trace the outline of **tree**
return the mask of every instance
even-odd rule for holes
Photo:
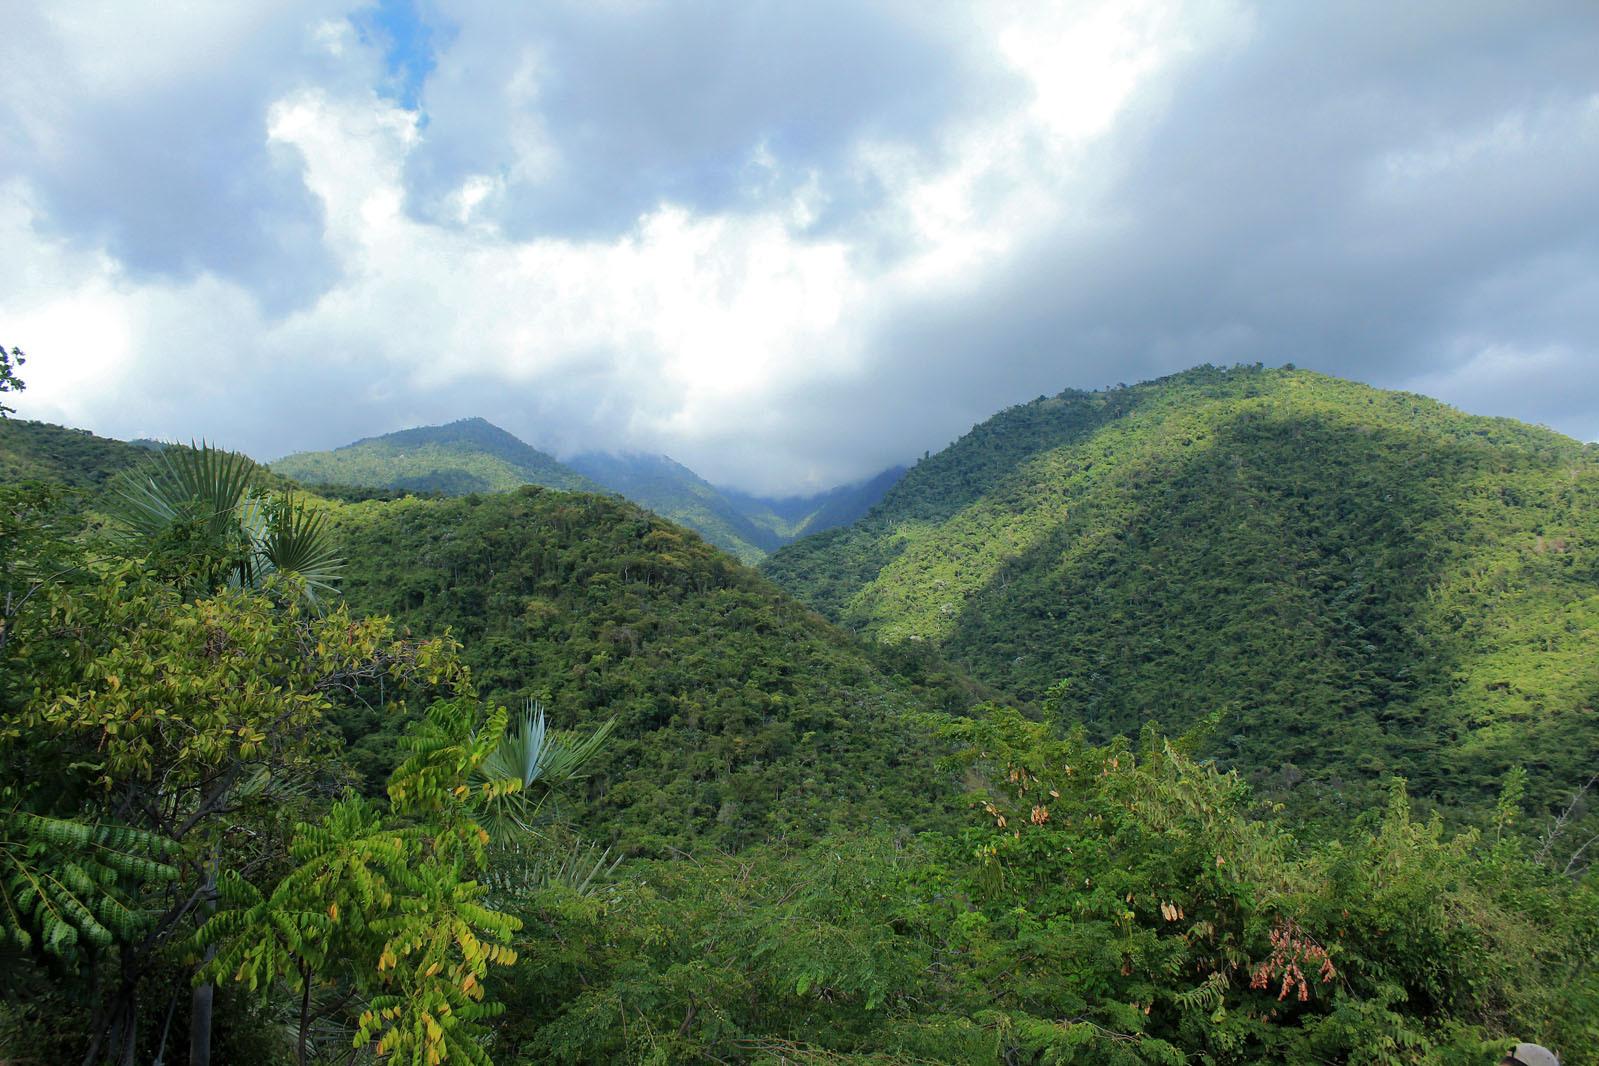
[[[45,688],[15,715],[7,735],[33,752],[28,758],[39,779],[53,782],[54,797],[77,796],[76,807],[137,827],[170,843],[180,878],[146,888],[155,915],[141,939],[120,949],[121,978],[95,1025],[96,1040],[114,1060],[132,1052],[138,981],[212,904],[219,875],[271,866],[278,861],[276,824],[291,813],[296,789],[339,787],[337,766],[328,767],[326,717],[351,692],[392,705],[410,688],[454,691],[468,683],[449,640],[418,643],[398,638],[385,620],[356,620],[341,608],[319,616],[306,614],[297,595],[274,600],[236,590],[192,602],[176,602],[124,567],[85,592],[56,598],[41,628],[18,633],[12,649],[21,657],[37,653],[36,641],[49,640],[55,654],[76,658],[70,681]]]
[[[343,565],[328,533],[325,515],[289,494],[267,494],[252,486],[259,472],[253,459],[202,443],[191,447],[171,446],[163,449],[147,466],[118,478],[109,510],[114,529],[126,546],[145,553],[164,575],[199,596],[228,587],[261,591],[274,574],[293,574],[300,580],[302,596],[313,605],[337,591],[333,583]]]
[[[433,1063],[447,1058],[487,1066],[481,1023],[502,1009],[484,997],[490,967],[516,961],[509,941],[521,922],[488,906],[487,888],[476,876],[492,862],[493,837],[481,824],[490,815],[503,819],[501,832],[512,832],[549,791],[575,776],[604,741],[608,727],[573,745],[555,741],[530,709],[517,732],[508,733],[504,707],[484,714],[474,698],[437,701],[403,741],[412,754],[394,773],[387,788],[392,806],[387,816],[358,796],[345,797],[319,823],[298,825],[289,852],[296,865],[267,891],[232,873],[221,886],[228,907],[207,923],[196,937],[201,946],[223,945],[207,975],[238,980],[264,996],[282,981],[298,993],[297,1062],[306,1063],[314,1022],[341,1010],[354,1016],[354,1042],[407,1062]],[[336,988],[324,1007],[313,1006],[313,989]],[[521,795],[524,805],[507,805]]]
[[[41,490],[8,490],[0,500],[0,695],[7,713],[0,725],[0,767],[6,769],[4,843],[8,939],[67,950],[80,940],[120,970],[91,1025],[90,1057],[124,1061],[134,1053],[139,983],[213,906],[219,874],[276,864],[298,790],[344,787],[343,771],[325,759],[333,742],[324,719],[342,701],[392,708],[413,687],[453,692],[469,684],[452,641],[418,642],[399,638],[385,620],[357,620],[325,603],[337,565],[320,514],[293,500],[249,491],[252,462],[212,448],[168,449],[145,471],[122,481],[116,541],[139,559],[97,558],[73,547]],[[210,984],[200,985],[191,1015],[196,1060],[205,1061]],[[66,843],[76,832],[99,865],[86,865]]]
[[[25,391],[25,383],[16,376],[16,369],[26,363],[26,357],[20,348],[12,347],[9,351],[0,343],[0,393]],[[4,419],[9,413],[14,413],[15,409],[0,403],[0,419]]]
[[[341,564],[326,533],[325,516],[287,495],[266,495],[252,488],[257,466],[248,457],[202,444],[188,448],[166,447],[145,469],[128,473],[117,482],[110,514],[115,528],[126,544],[146,550],[148,559],[189,594],[204,595],[226,588],[259,591],[269,588],[293,588],[311,607],[320,608],[319,596],[337,592],[332,582]],[[197,986],[191,1016],[191,1066],[202,1066],[209,1061],[211,985]],[[207,910],[214,902],[217,862],[213,859],[204,878]],[[293,578],[286,584],[273,581],[279,573]]]

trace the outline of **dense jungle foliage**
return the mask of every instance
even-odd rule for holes
[[[73,479],[33,452],[63,435],[0,421],[8,472],[0,502],[0,1058],[17,1063],[698,1062],[763,1063],[1494,1063],[1512,1041],[1538,1040],[1575,1064],[1599,1062],[1599,895],[1591,868],[1593,778],[1552,784],[1557,741],[1592,750],[1593,722],[1567,713],[1562,733],[1511,713],[1462,786],[1447,822],[1419,792],[1440,787],[1419,764],[1408,790],[1376,739],[1263,703],[1247,730],[1319,731],[1374,801],[1321,784],[1316,818],[1279,805],[1284,757],[1249,766],[1247,743],[1217,761],[1206,729],[1169,741],[1137,714],[1074,724],[1073,688],[1049,682],[1012,701],[1007,674],[970,682],[942,659],[938,641],[858,642],[689,532],[616,499],[535,488],[441,499],[304,493],[236,457],[200,449],[86,451]],[[1338,603],[1314,568],[1294,578],[1300,601],[1268,599],[1311,546],[1330,539],[1366,567],[1331,636],[1366,626],[1368,685],[1402,695],[1392,665],[1430,617],[1418,606],[1394,637],[1373,620],[1388,583],[1444,612],[1484,673],[1531,656],[1555,672],[1593,586],[1581,495],[1531,491],[1544,441],[1581,476],[1582,448],[1508,423],[1485,423],[1523,501],[1530,556],[1479,575],[1493,595],[1436,599],[1413,589],[1434,567],[1357,500],[1380,471],[1410,489],[1427,478],[1399,439],[1386,466],[1366,458],[1316,483],[1290,443],[1330,447],[1316,426],[1284,429],[1263,413],[1250,446],[1286,453],[1231,465],[1275,535],[1217,529],[1222,467],[1159,497],[1219,551],[1270,555],[1209,561],[1139,498],[1125,501],[1162,564],[1215,568],[1201,591],[1165,602],[1174,640],[1223,639],[1179,613],[1265,596],[1283,640],[1322,655],[1256,664],[1309,675],[1261,682],[1244,656],[1270,651],[1246,616],[1229,669],[1244,701],[1343,683],[1348,648],[1314,644],[1290,622]],[[1428,522],[1466,546],[1503,544],[1498,486],[1453,503],[1411,504],[1393,522]],[[930,525],[982,499],[981,478],[1050,450],[1000,435],[966,486],[917,505]],[[1439,751],[1434,717],[1483,713],[1466,684],[1405,716],[1381,717],[1382,736]],[[1565,680],[1483,691],[1493,700],[1558,699],[1585,684],[1580,663]],[[1085,394],[1025,416],[1042,438],[1101,402]],[[1201,372],[1187,402],[1200,411],[1253,376]],[[1148,699],[1176,698],[1149,673],[1125,673]],[[1033,627],[1037,656],[1059,655],[1055,630]],[[1114,624],[1136,632],[1147,604],[1129,601]],[[1405,403],[1446,422],[1460,417],[1406,396]],[[1534,564],[1571,568],[1562,586]]]
[[[931,704],[957,709],[971,702],[973,690],[924,666],[900,664],[893,676],[857,643],[697,536],[617,499],[525,487],[508,494],[364,504],[336,511],[333,527],[350,560],[344,575],[344,601],[361,613],[385,615],[419,633],[452,633],[481,693],[498,702],[540,699],[558,722],[587,727],[615,718],[618,731],[597,764],[581,809],[603,819],[627,850],[661,854],[702,844],[730,847],[797,834],[809,839],[832,827],[878,823],[890,816],[908,830],[920,829],[949,804],[948,780],[933,772],[930,738],[908,715]],[[346,729],[357,749],[380,768],[393,740],[364,718]]]
[[[780,584],[851,628],[886,643],[927,642],[985,683],[1105,739],[1153,719],[1302,811],[1343,819],[1376,800],[1386,776],[1405,776],[1419,799],[1482,808],[1512,765],[1529,766],[1533,796],[1549,809],[1599,760],[1599,450],[1518,422],[1465,416],[1433,401],[1292,370],[1204,369],[1135,387],[1044,398],[1000,414],[913,470],[865,521],[785,549],[764,567]]]
[[[29,481],[38,481],[83,489],[104,485],[113,475],[148,458],[148,450],[136,444],[100,437],[83,430],[73,430],[41,422],[7,419],[0,422],[0,483],[13,484]]]

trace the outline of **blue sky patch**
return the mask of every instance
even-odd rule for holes
[[[416,0],[379,0],[374,6],[351,18],[364,43],[375,44],[383,49],[387,77],[378,87],[379,95],[397,102],[409,110],[419,110],[421,90],[428,76],[436,66],[436,50],[441,35],[437,27],[425,17]]]

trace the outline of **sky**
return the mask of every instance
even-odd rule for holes
[[[802,493],[857,479],[943,446],[997,410],[1048,393],[1142,380],[1202,363],[1289,363],[1543,424],[1588,441],[1599,431],[1599,3],[1354,0],[1336,4],[1162,0],[1092,3],[817,0],[540,0],[276,0],[147,4],[11,0],[0,20],[0,341],[29,353],[18,414],[125,438],[208,439],[266,459],[413,426],[479,415],[558,455],[593,449],[666,452],[716,483],[762,493]]]

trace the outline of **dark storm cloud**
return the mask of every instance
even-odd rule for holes
[[[1105,131],[1062,136],[996,42],[993,22],[954,5],[604,2],[507,5],[470,0],[319,7],[271,10],[218,56],[202,38],[142,79],[100,82],[65,59],[67,45],[34,10],[0,14],[0,58],[28,68],[0,89],[0,179],[21,177],[29,227],[112,259],[81,291],[126,316],[129,357],[114,385],[86,382],[67,398],[106,433],[213,436],[266,457],[418,424],[482,414],[543,448],[665,450],[711,479],[762,492],[799,492],[857,478],[940,447],[1004,406],[1068,388],[1131,382],[1205,362],[1288,362],[1599,438],[1599,6],[1462,3],[1192,5],[1159,24],[1194,47],[1149,69]],[[822,242],[842,248],[840,271],[746,284],[763,254],[801,258]],[[749,354],[762,373],[745,389],[704,389],[736,375],[721,352],[696,362],[694,345],[716,348],[721,326],[773,349]],[[269,140],[270,107],[310,89],[327,103],[307,108],[302,140]],[[257,307],[239,312],[225,292],[185,296],[158,283],[209,274],[239,284]],[[471,178],[491,179],[471,225],[459,225],[454,194]],[[763,316],[814,340],[816,355],[749,321]],[[684,208],[680,228],[637,225],[664,202]],[[317,50],[318,26],[349,29],[356,43]],[[1004,252],[964,256],[963,238],[993,234]],[[950,240],[954,272],[915,267]],[[384,222],[399,179],[412,222]],[[838,323],[786,311],[837,300]],[[330,212],[306,182],[317,166],[332,190]],[[795,223],[792,194],[805,187],[812,216]],[[930,225],[911,201],[933,188]],[[693,284],[663,284],[650,271],[682,272]],[[420,107],[415,133],[395,101]]]
[[[332,77],[332,65],[308,47],[317,4],[281,7],[279,20],[263,19],[228,40],[197,33],[181,60],[147,78],[118,72],[115,57],[101,56],[99,71],[75,71],[68,55],[75,46],[70,27],[53,26],[44,11],[13,10],[3,25],[17,51],[8,55],[8,75],[32,81],[0,93],[0,178],[23,178],[34,191],[40,231],[113,255],[130,277],[187,280],[205,272],[243,284],[273,314],[301,306],[325,289],[335,276],[335,265],[324,247],[322,206],[306,186],[298,154],[268,142],[268,105],[297,86]],[[183,26],[139,26],[130,11],[103,11],[108,24],[128,15],[128,32],[116,42],[127,49],[171,50]],[[136,69],[149,61],[130,54],[127,65]]]
[[[971,43],[972,25],[954,5],[760,2],[655,4],[560,2],[525,6],[471,3],[441,5],[453,35],[422,95],[428,133],[407,164],[412,204],[425,218],[448,220],[451,196],[467,178],[486,174],[505,183],[484,210],[513,235],[613,236],[665,201],[703,211],[754,208],[816,178],[841,201],[868,205],[879,191],[845,173],[844,159],[863,140],[885,138],[936,150],[936,133],[952,116],[1015,99],[1019,86]]]
[[[1021,253],[954,300],[912,306],[881,324],[872,344],[880,356],[849,398],[801,399],[816,416],[869,427],[855,443],[880,463],[885,437],[935,449],[999,407],[1060,389],[1130,382],[1204,362],[1287,362],[1390,387],[1422,387],[1475,411],[1541,421],[1592,440],[1599,432],[1599,62],[1599,7],[1574,3],[1529,19],[1524,8],[1447,4],[1427,6],[1263,5],[1252,33],[1222,51],[1199,56],[1174,78],[1160,112],[1132,111],[1105,150],[1109,174],[1090,217],[1038,234]],[[793,447],[812,437],[802,418],[790,431]]]

